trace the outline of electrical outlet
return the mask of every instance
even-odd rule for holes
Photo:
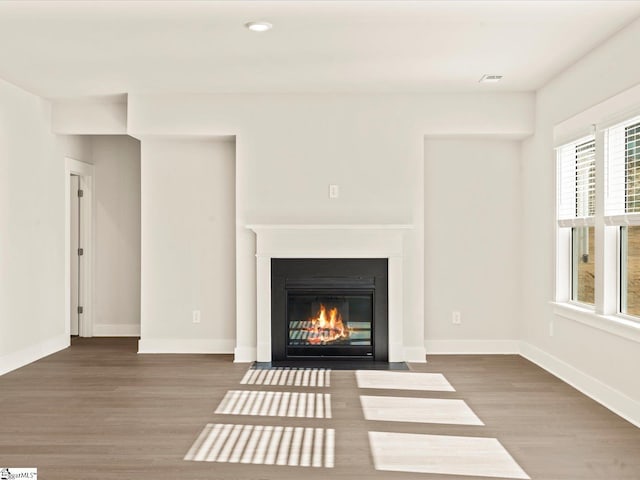
[[[194,310],[192,313],[192,322],[195,324],[199,324],[201,321],[201,314],[200,310]]]
[[[329,187],[329,197],[330,199],[334,199],[339,198],[339,186],[335,184],[330,184]]]
[[[459,325],[462,323],[461,318],[461,313],[458,311],[453,311],[452,314],[452,323],[455,325]]]

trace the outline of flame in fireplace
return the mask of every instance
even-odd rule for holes
[[[350,332],[345,327],[340,312],[336,306],[327,310],[324,304],[320,304],[320,309],[315,317],[309,319],[312,325],[307,329],[310,333],[306,341],[311,344],[324,344],[336,341],[341,338],[347,338]]]

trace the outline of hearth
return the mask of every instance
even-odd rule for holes
[[[346,359],[387,362],[388,358],[388,259],[350,259],[346,258],[328,259],[284,259],[272,258],[271,266],[272,317],[271,321],[272,361],[308,359],[324,359],[329,360]]]

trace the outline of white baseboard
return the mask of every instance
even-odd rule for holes
[[[624,394],[552,355],[526,342],[521,342],[521,355],[562,380],[636,426],[640,428],[640,403]]]
[[[0,355],[0,375],[3,375],[11,371],[15,370],[47,356],[69,347],[70,343],[70,336],[67,334],[63,334],[25,348],[18,351]]]
[[[140,324],[93,324],[93,337],[140,337]]]
[[[252,362],[256,360],[257,356],[257,349],[250,347],[236,347],[234,350],[234,363],[243,363]]]
[[[404,361],[414,363],[426,363],[426,352],[425,348],[421,347],[404,347],[403,351],[404,353]]]
[[[441,354],[520,354],[520,342],[516,340],[425,340],[426,355]]]
[[[157,353],[199,354],[230,354],[234,352],[235,340],[219,339],[140,339],[138,345],[138,354]]]

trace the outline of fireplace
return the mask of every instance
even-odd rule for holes
[[[386,343],[379,339],[378,312],[374,310],[373,356],[385,357],[380,353],[386,348],[387,363],[396,363],[406,361],[425,362],[425,347],[413,345],[423,342],[423,330],[412,329],[409,333],[405,327],[405,300],[404,285],[409,281],[413,284],[421,284],[417,269],[405,267],[406,260],[404,256],[405,233],[413,229],[413,225],[323,224],[253,224],[246,227],[255,233],[255,239],[242,236],[249,244],[255,240],[255,281],[253,294],[255,298],[255,316],[252,315],[251,297],[240,297],[237,306],[239,343],[235,350],[235,361],[242,362],[256,361],[260,363],[268,364],[274,361],[273,344],[279,342],[284,350],[286,327],[286,295],[279,298],[282,323],[272,325],[274,302],[272,284],[274,277],[272,273],[273,260],[302,259],[336,259],[350,262],[361,259],[376,259],[386,265],[386,288],[380,288],[376,273],[375,299],[383,289],[387,296],[387,307],[382,309],[388,325]],[[238,266],[239,285],[251,284],[251,268],[249,263],[240,262]],[[328,272],[319,275],[307,272],[299,276],[315,277],[366,276],[367,273],[339,275]],[[284,273],[280,272],[275,277],[276,282]],[[278,352],[278,359],[287,353]]]
[[[346,359],[388,362],[388,261],[384,258],[334,258],[291,259],[271,258],[271,333],[272,361],[308,359]]]

